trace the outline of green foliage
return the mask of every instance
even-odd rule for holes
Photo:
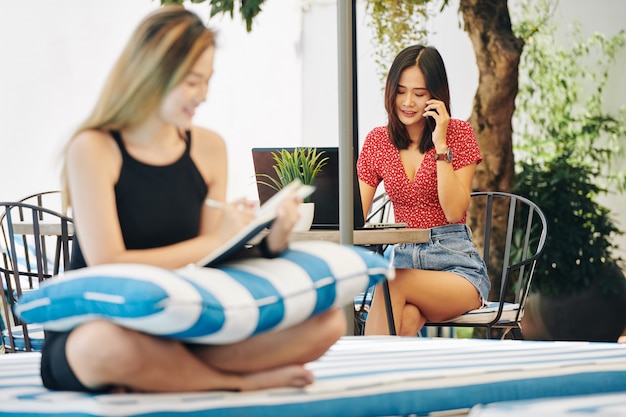
[[[261,12],[261,6],[265,0],[239,0],[239,10],[243,19],[246,23],[246,28],[247,32],[251,32],[253,19]],[[234,16],[235,0],[209,0],[210,6],[210,16],[211,18],[218,14],[229,14],[232,19]],[[161,4],[179,4],[181,5],[188,1],[192,3],[203,3],[207,0],[160,0]]]
[[[276,190],[280,189],[297,179],[306,185],[313,185],[316,177],[321,171],[323,167],[327,164],[329,157],[323,157],[324,151],[319,151],[315,148],[297,148],[292,152],[284,149],[279,152],[272,152],[273,159],[276,163],[273,167],[278,179],[266,174],[257,175],[265,178],[269,181],[260,181],[258,182]]]
[[[596,276],[601,280],[605,275],[600,273],[606,265],[613,263],[611,252],[612,247],[610,236],[620,233],[611,220],[609,210],[601,206],[596,200],[597,195],[605,191],[594,182],[597,173],[584,164],[572,163],[568,154],[562,154],[543,165],[520,162],[521,171],[516,175],[516,192],[534,201],[543,210],[548,222],[548,232],[546,244],[532,286],[543,294],[550,295],[569,293],[586,288]],[[600,282],[605,289],[610,289],[614,283],[610,282]]]
[[[371,15],[367,25],[374,31],[375,60],[381,80],[385,80],[388,69],[396,55],[403,49],[414,44],[426,42],[428,33],[425,23],[433,13],[427,6],[432,0],[366,0],[366,11]],[[442,8],[447,4],[447,0],[442,2]]]
[[[610,171],[611,163],[623,153],[619,143],[626,138],[626,107],[616,114],[612,114],[602,109],[603,96],[610,69],[616,55],[625,45],[626,37],[623,31],[609,39],[598,32],[586,40],[581,38],[579,25],[574,26],[571,34],[572,44],[569,48],[562,47],[555,41],[557,25],[545,19],[549,11],[548,2],[529,3],[524,13],[527,20],[521,22],[516,29],[526,42],[520,65],[520,82],[513,122],[516,161],[537,164],[544,164],[567,153],[573,162],[587,165],[600,175],[604,185],[614,184],[623,192],[626,185],[624,173]]]
[[[526,2],[522,20],[514,30],[526,41],[520,65],[520,82],[513,121],[516,164],[515,191],[537,203],[546,215],[548,222],[548,239],[533,287],[545,294],[569,293],[587,287],[595,277],[601,280],[606,275],[601,272],[605,265],[614,263],[611,239],[621,233],[612,221],[609,210],[597,202],[598,195],[605,193],[612,186],[622,193],[625,189],[626,179],[624,173],[611,171],[611,163],[623,153],[620,145],[626,138],[626,111],[622,109],[614,114],[602,109],[602,98],[609,74],[610,65],[626,42],[623,31],[610,39],[598,33],[587,39],[581,39],[579,25],[574,25],[570,39],[572,43],[567,49],[555,41],[557,25],[550,21],[550,2]],[[607,290],[611,288],[612,282],[599,282]]]

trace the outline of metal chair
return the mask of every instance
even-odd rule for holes
[[[366,223],[389,223],[393,215],[392,206],[388,196],[384,191],[375,195],[372,202],[368,215],[366,217]],[[353,335],[363,335],[365,323],[371,302],[374,287],[371,287],[354,297],[354,322]],[[385,249],[389,245],[371,245],[370,247],[375,253],[383,254]],[[386,280],[383,285],[388,285]]]
[[[2,339],[7,351],[11,352],[36,350],[41,347],[43,340],[41,329],[37,330],[38,338],[32,338],[33,327],[21,322],[13,313],[15,305],[22,293],[38,287],[40,283],[69,267],[71,244],[74,232],[72,219],[48,208],[22,202],[0,202],[0,227],[3,237],[0,247],[2,258],[0,265],[0,273],[2,297],[2,311],[6,324],[2,330]]]
[[[443,322],[427,322],[424,326],[449,327],[469,327],[486,329],[486,338],[492,338],[492,329],[504,329],[501,335],[502,339],[511,331],[514,338],[521,338],[521,320],[524,313],[524,307],[538,260],[544,248],[547,234],[547,221],[539,207],[528,199],[511,193],[492,191],[494,192],[473,192],[471,196],[474,207],[481,207],[485,212],[483,233],[474,235],[482,238],[482,242],[475,242],[478,249],[483,248],[483,259],[487,261],[489,275],[493,286],[491,294],[495,294],[494,299],[489,301],[488,306],[468,312],[456,318]],[[385,281],[383,288],[390,334],[395,334],[395,325],[390,305],[389,288]],[[501,255],[501,263],[497,268],[488,261],[493,251]]]
[[[373,199],[371,207],[366,219],[366,222],[371,223],[388,223],[392,221],[393,217],[393,208],[387,194],[383,192],[376,195]]]
[[[39,207],[44,207],[55,211],[59,213],[63,213],[62,208],[62,192],[59,190],[48,190],[46,191],[38,192],[24,197],[16,201],[24,203],[35,205]]]

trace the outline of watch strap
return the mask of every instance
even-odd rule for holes
[[[435,153],[435,160],[438,161],[442,161],[451,162],[452,160],[452,153],[449,147],[445,153]]]

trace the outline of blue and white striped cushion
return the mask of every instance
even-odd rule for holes
[[[225,263],[213,269],[191,266],[174,271],[152,266],[133,264],[111,264],[76,270],[46,281],[40,288],[23,295],[17,307],[17,312],[27,323],[41,323],[48,330],[68,330],[83,322],[104,317],[126,327],[152,334],[183,340],[188,342],[210,344],[231,343],[268,331],[292,326],[334,306],[350,304],[354,295],[392,275],[393,271],[383,257],[362,248],[320,241],[293,242],[288,250],[275,259],[254,258]]]

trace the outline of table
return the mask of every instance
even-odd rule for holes
[[[352,244],[356,245],[381,245],[401,243],[419,243],[428,241],[430,237],[429,229],[421,229],[400,228],[396,229],[374,229],[366,230],[362,229],[354,231]],[[304,232],[293,232],[290,238],[294,241],[309,240],[320,240],[331,241],[336,243],[340,243],[340,232],[337,230],[312,230]]]
[[[61,223],[43,223],[43,222],[39,224],[40,235],[49,236],[61,236],[62,232]],[[14,234],[19,235],[30,235],[34,234],[34,228],[32,223],[18,222],[14,222],[12,226],[13,226]],[[73,237],[74,233],[74,226],[72,222],[68,222],[68,235]]]
[[[427,241],[430,237],[428,229],[420,229],[401,228],[397,229],[387,229],[355,230],[353,236],[353,245],[380,245],[400,243],[418,243]],[[340,234],[339,230],[311,230],[303,232],[295,232],[291,234],[291,241],[316,240],[322,240],[340,243]],[[61,225],[58,223],[39,223],[41,235],[56,236],[61,235]],[[15,235],[29,234],[33,234],[33,223],[17,222],[13,224]],[[73,223],[68,223],[68,231],[71,237],[74,233],[74,227]]]

